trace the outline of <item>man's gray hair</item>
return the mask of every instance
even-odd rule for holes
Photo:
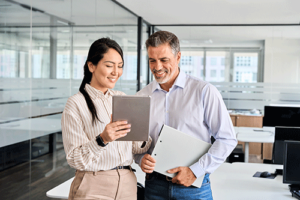
[[[160,31],[156,32],[149,37],[146,42],[146,46],[147,50],[149,47],[157,47],[163,44],[168,43],[170,46],[172,50],[172,54],[173,53],[175,57],[179,51],[180,53],[180,46],[179,41],[176,35],[170,32],[166,31]]]

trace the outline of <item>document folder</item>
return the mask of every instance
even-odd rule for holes
[[[182,166],[188,167],[195,163],[205,154],[206,154],[211,146],[212,145],[208,143],[184,133],[166,125],[163,125],[162,129],[159,136],[155,147],[152,153],[152,157],[156,159],[155,171],[170,177],[175,177],[177,174],[168,174],[167,170]],[[197,178],[195,182],[191,185],[198,187],[201,187],[204,175]]]

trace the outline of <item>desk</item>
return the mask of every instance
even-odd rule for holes
[[[288,184],[283,184],[282,179],[283,181],[283,176],[278,176],[274,179],[270,179],[251,177],[258,171],[262,172],[267,171],[273,173],[277,169],[281,169],[284,167],[281,165],[257,164],[258,163],[234,163],[230,165],[225,163],[217,169],[211,176],[211,185],[213,193],[214,200],[254,200],[258,199],[269,200],[283,200],[294,199],[291,195],[288,188]]]
[[[74,178],[74,177],[70,179],[61,184],[54,188],[46,192],[46,196],[52,198],[64,199],[68,199],[68,197],[70,189],[71,184]]]
[[[273,173],[277,169],[281,169],[284,167],[281,165],[257,164],[255,163],[235,163],[231,164],[227,163],[223,163],[210,177],[214,200],[254,200],[258,199],[269,200],[286,200],[293,199],[290,192],[289,193],[288,184],[283,184],[282,182],[283,176],[278,176],[274,179],[268,179],[251,177],[258,171],[268,171]],[[46,195],[51,198],[56,198],[67,199],[68,197],[70,187],[73,177],[67,181],[52,189],[47,192]],[[136,164],[131,165],[137,170],[136,174],[138,182],[144,183],[145,179],[145,175]]]
[[[62,131],[61,130],[61,118],[62,114],[58,114],[56,115],[52,115],[40,118],[27,119],[8,123],[2,124],[0,124],[0,147],[8,146],[9,145],[24,141],[43,136]]]
[[[275,134],[275,128],[273,127],[256,128],[244,127],[234,127],[235,131],[237,135],[237,139],[238,141],[245,142],[245,163],[248,163],[249,159],[249,142],[268,143],[274,143]]]
[[[53,145],[53,165],[52,170],[45,174],[46,177],[51,175],[56,169],[56,133],[61,131],[61,118],[62,114],[55,114],[57,115],[52,115],[39,118],[26,119],[18,121],[8,123],[0,124],[0,148],[3,147],[21,142],[44,136],[48,135],[53,134],[53,143],[49,145]]]

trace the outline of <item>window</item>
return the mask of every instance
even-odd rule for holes
[[[203,75],[201,75],[201,69],[202,71],[204,67],[202,61],[203,63],[203,51],[190,51],[186,52],[185,51],[181,52],[180,66],[180,70],[184,72],[185,73],[198,78],[203,78]]]
[[[229,65],[227,67],[225,64],[225,58],[226,60],[229,56],[229,52],[227,51],[215,51],[211,50],[213,51],[206,51],[206,59],[204,58],[206,61],[205,70],[207,70],[203,73],[206,75],[205,80],[208,81],[221,82],[225,81],[225,77],[221,77],[221,70],[225,70],[226,66],[228,69]]]
[[[11,50],[3,49],[1,50],[0,51],[0,56],[2,53],[2,56],[0,58],[0,62],[1,68],[0,77],[17,77],[17,61],[17,51]]]
[[[211,70],[210,73],[210,77],[214,77],[212,78],[216,77],[216,75],[217,71],[215,70]]]
[[[221,58],[221,65],[224,66],[225,64],[225,58]]]
[[[63,55],[62,62],[64,64],[68,63],[69,59],[70,58],[66,55]]]
[[[73,74],[73,78],[77,78],[77,68],[74,68]]]
[[[225,77],[224,70],[221,70],[220,73],[221,77],[224,78]]]
[[[235,75],[236,79],[235,77],[235,82],[239,82],[240,76],[239,71],[237,71]]]
[[[237,48],[233,50],[221,49],[212,49],[200,51],[191,49],[181,52],[182,54],[180,65],[181,70],[186,73],[196,77],[204,79],[205,81],[222,82],[226,81],[227,82],[255,82],[259,81],[258,78],[258,72],[259,64],[258,59],[260,55],[260,51],[255,49],[246,51],[246,50]],[[246,74],[250,72],[252,76]]]
[[[213,66],[217,65],[217,58],[214,57],[210,59],[210,64]]]
[[[253,82],[257,82],[257,73],[253,73],[252,76],[253,79],[252,80]]]
[[[242,56],[244,57],[236,57],[235,63],[236,61],[236,66],[251,66],[251,63],[252,57],[246,56]]]
[[[192,57],[190,56],[182,56],[181,61],[181,65],[192,65]]]
[[[257,82],[258,61],[258,57],[259,53],[255,52],[244,52],[242,53],[234,53],[234,71],[235,77],[232,79],[236,82]]]
[[[77,64],[77,56],[74,56],[74,64]]]

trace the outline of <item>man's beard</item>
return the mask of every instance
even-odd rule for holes
[[[171,74],[168,73],[170,72],[166,69],[157,70],[153,69],[152,72],[156,80],[159,84],[163,84],[169,81],[171,77]],[[163,72],[167,74],[163,77],[156,77],[156,73],[159,73],[163,71]]]

